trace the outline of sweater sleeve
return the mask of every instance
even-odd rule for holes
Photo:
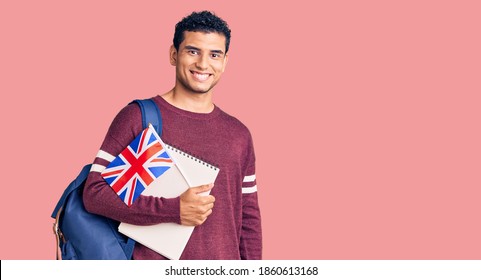
[[[114,119],[95,159],[85,185],[83,195],[84,205],[89,212],[105,216],[118,221],[138,225],[149,225],[168,222],[180,223],[180,197],[167,199],[150,196],[139,196],[136,200],[130,207],[126,205],[105,181],[100,174],[111,161],[142,131],[141,116],[140,108],[135,104],[131,104],[122,109]]]
[[[241,259],[254,260],[262,259],[262,235],[260,211],[258,203],[257,183],[255,169],[255,156],[252,142],[252,138],[249,138],[249,142],[247,167],[244,173],[242,188],[242,227],[240,243],[240,247]]]

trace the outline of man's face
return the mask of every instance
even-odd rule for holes
[[[224,71],[227,60],[227,56],[225,52],[225,46],[226,40],[224,35],[215,32],[211,33],[195,32],[190,32],[186,31],[184,34],[184,41],[180,44],[178,52],[172,45],[170,52],[170,60],[172,65],[176,66],[176,78],[177,82],[176,86],[180,86],[193,93],[208,93],[216,85]]]

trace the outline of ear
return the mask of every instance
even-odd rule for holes
[[[176,66],[177,60],[177,51],[174,46],[175,45],[171,45],[169,52],[170,63],[172,66]]]
[[[226,71],[225,70],[226,65],[228,61],[229,56],[228,53],[226,54],[225,55],[223,63],[222,72]]]

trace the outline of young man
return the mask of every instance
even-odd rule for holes
[[[113,121],[95,160],[84,190],[84,203],[89,212],[103,215],[118,221],[138,225],[148,225],[170,222],[196,226],[194,231],[180,259],[261,259],[262,249],[261,223],[258,204],[255,171],[255,158],[251,136],[247,128],[238,120],[223,111],[212,102],[213,90],[225,69],[230,41],[230,30],[225,21],[207,11],[190,14],[176,25],[173,44],[170,49],[170,63],[176,67],[176,82],[173,89],[161,96],[152,97],[162,112],[163,124],[162,140],[177,147],[219,167],[220,171],[214,184],[195,187],[191,188],[176,198],[160,198],[149,196],[140,196],[130,208],[125,204],[103,179],[99,173],[142,131],[141,112],[136,104],[129,105],[122,109]],[[133,259],[164,259],[164,257],[137,242],[133,255]],[[198,195],[210,189],[210,196]]]

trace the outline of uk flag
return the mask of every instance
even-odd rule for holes
[[[162,144],[161,140],[153,127],[149,126],[138,135],[105,169],[101,174],[104,179],[129,207],[151,183],[175,164],[169,156]]]

